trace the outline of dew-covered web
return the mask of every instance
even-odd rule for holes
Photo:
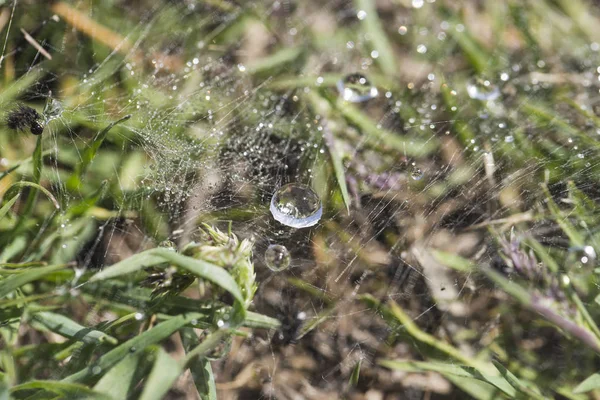
[[[232,345],[232,353],[212,365],[224,396],[244,395],[257,398],[336,398],[345,391],[353,370],[362,363],[362,393],[373,387],[417,396],[421,388],[447,394],[447,382],[431,376],[419,383],[377,367],[376,358],[418,358],[430,351],[424,343],[404,334],[401,324],[390,327],[372,302],[394,300],[409,313],[413,322],[429,335],[446,338],[459,334],[472,335],[458,343],[467,355],[481,350],[500,322],[499,312],[490,305],[490,286],[468,272],[460,274],[442,265],[433,250],[449,251],[503,269],[500,247],[490,232],[506,238],[514,226],[520,239],[530,237],[574,260],[592,256],[596,232],[589,230],[585,247],[573,249],[557,225],[541,215],[546,202],[538,184],[547,183],[555,200],[567,199],[567,180],[592,197],[597,192],[589,178],[598,171],[595,114],[598,103],[597,43],[563,44],[563,53],[546,59],[535,53],[507,52],[514,44],[494,36],[500,29],[473,18],[481,13],[474,4],[466,6],[468,22],[458,20],[450,3],[446,12],[432,12],[441,2],[421,1],[380,10],[381,21],[393,44],[398,69],[395,75],[386,74],[386,57],[369,27],[369,11],[349,1],[310,2],[260,1],[252,4],[192,0],[176,2],[149,2],[146,11],[122,1],[109,8],[88,2],[55,3],[36,13],[29,33],[53,58],[49,60],[23,38],[19,47],[3,49],[3,67],[9,61],[21,82],[31,78],[34,83],[18,97],[45,110],[46,180],[64,210],[79,200],[66,174],[81,160],[96,133],[127,114],[132,117],[112,128],[86,174],[109,178],[103,190],[110,194],[84,219],[57,210],[62,229],[52,243],[34,240],[35,245],[60,246],[54,261],[76,259],[80,269],[99,269],[170,240],[180,248],[199,237],[202,222],[255,241],[254,257],[258,286],[253,309],[283,321],[280,331],[258,332]],[[311,186],[324,206],[319,224],[298,230],[275,221],[269,208],[273,194],[287,183]],[[566,85],[563,104],[548,104],[547,98],[557,85]],[[491,49],[484,57],[469,45],[477,34]],[[98,323],[103,319],[100,303],[90,310],[89,322]],[[289,268],[268,268],[266,257],[279,257]],[[21,35],[9,7],[8,35]],[[14,13],[27,13],[32,2],[15,2]],[[555,169],[570,171],[557,183]],[[41,224],[39,238],[51,227]]]

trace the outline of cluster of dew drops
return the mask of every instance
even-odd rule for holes
[[[310,227],[316,225],[322,217],[323,209],[321,201],[317,194],[309,186],[299,183],[289,183],[278,188],[273,195],[270,204],[270,211],[274,219],[283,225],[297,229]],[[341,98],[346,101],[354,103],[366,102],[375,98],[379,95],[379,90],[361,73],[352,73],[344,77],[337,82],[336,87]],[[264,256],[265,263],[269,269],[275,272],[283,271],[291,265],[291,257],[287,248],[279,244],[271,244],[266,250]],[[467,87],[467,92],[472,98],[480,100],[492,100],[500,95],[498,88],[486,81],[469,83]],[[421,180],[424,174],[413,162],[413,170],[410,175],[413,180]]]
[[[305,228],[317,224],[322,215],[323,211],[321,202],[317,195],[310,187],[300,183],[291,183],[278,188],[273,195],[270,205],[270,211],[274,219],[284,225],[294,228]],[[516,64],[511,67],[511,71],[504,71],[499,76],[499,84],[484,78],[471,79],[466,82],[465,93],[472,99],[487,105],[485,109],[494,110],[495,101],[500,98],[502,94],[500,84],[506,83],[510,78],[510,73],[518,73],[522,65]],[[369,82],[368,78],[360,73],[352,73],[337,81],[336,88],[344,102],[361,103],[376,98],[379,94],[379,90]],[[267,266],[273,271],[278,272],[287,269],[291,262],[291,257],[286,247],[279,244],[271,244],[265,252],[264,258]],[[592,247],[586,246],[576,252],[584,263],[595,260],[596,255]],[[413,169],[410,175],[413,180],[421,180],[424,175],[422,170],[412,163]],[[436,37],[442,41],[446,39],[446,31],[451,28],[451,24],[445,21],[441,25],[442,31]],[[422,8],[427,3],[434,3],[436,0],[412,0],[411,4],[414,9]],[[415,50],[420,54],[425,54],[427,50],[426,44],[419,44]],[[364,10],[358,10],[356,16],[359,20],[363,20],[368,16]],[[403,36],[407,34],[408,28],[403,25],[398,28],[398,33]],[[503,140],[507,143],[513,143],[513,136],[508,133]],[[373,50],[370,54],[372,60],[379,58],[378,50]],[[463,32],[465,28],[461,23],[453,27],[459,32]],[[506,122],[499,122],[497,126],[501,129],[508,127]],[[542,69],[545,65],[544,61],[538,61],[535,66]],[[347,42],[347,48],[351,50],[355,46],[354,42]],[[428,81],[434,81],[435,74],[428,74]],[[528,91],[532,88],[527,84],[523,90]],[[316,83],[321,84],[324,79],[319,77]],[[478,150],[478,146],[473,142],[473,150]],[[390,98],[392,93],[386,92],[385,97]],[[597,49],[592,46],[592,51],[597,51],[600,47],[596,45]],[[451,94],[456,96],[456,91],[452,90]],[[531,81],[534,86],[537,82]],[[397,107],[402,104],[397,102]],[[486,120],[485,114],[482,118]],[[417,121],[407,121],[411,123]],[[598,70],[600,75],[600,66]]]

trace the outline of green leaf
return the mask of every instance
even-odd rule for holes
[[[87,327],[85,327],[70,319],[62,315],[50,312],[39,312],[33,315],[33,319],[46,327],[50,330],[63,336],[81,341],[85,343],[98,343],[98,344],[106,342],[113,344],[117,344],[118,343],[117,339],[100,331]]]
[[[491,400],[499,398],[499,390],[493,386],[485,382],[469,378],[453,375],[446,375],[445,378],[447,379],[464,392],[478,400]]]
[[[492,360],[492,362],[496,367],[504,378],[515,388],[520,392],[527,395],[527,397],[540,400],[544,400],[544,397],[539,394],[539,389],[535,388],[535,390],[531,387],[522,382],[519,378],[506,368],[502,364],[496,360]]]
[[[144,332],[115,348],[102,356],[95,362],[93,366],[83,369],[65,378],[63,381],[68,382],[75,382],[84,381],[94,374],[94,369],[98,368],[102,371],[110,368],[126,356],[133,353],[143,351],[146,347],[159,342],[165,339],[182,327],[189,323],[194,319],[194,315],[178,315],[159,324],[153,328]]]
[[[16,202],[20,195],[18,194],[14,196],[1,208],[0,209],[0,219],[1,219],[7,214],[10,209],[14,204]]]
[[[97,392],[106,394],[115,399],[127,399],[130,391],[137,383],[134,378],[139,363],[141,358],[144,354],[143,352],[139,352],[127,356],[107,372],[97,383],[94,388]]]
[[[104,400],[115,400],[104,394],[96,392],[83,385],[56,381],[42,380],[34,380],[18,385],[14,386],[10,389],[10,393],[14,393],[25,390],[32,390],[39,389],[43,391],[55,393],[61,396],[61,398],[83,399]]]
[[[128,274],[153,266],[167,262],[162,256],[155,254],[154,249],[136,254],[117,263],[105,268],[93,276],[89,281],[96,281],[114,278]]]
[[[229,292],[240,304],[244,304],[244,300],[240,289],[236,282],[226,270],[213,264],[200,260],[178,254],[172,250],[161,248],[156,248],[140,253],[111,266],[105,269],[92,277],[89,281],[95,281],[113,278],[137,271],[145,268],[167,262],[171,263],[190,272],[199,277],[217,285]]]
[[[600,373],[594,373],[587,378],[583,381],[574,389],[574,393],[578,394],[581,393],[585,393],[593,390],[600,389]]]
[[[216,400],[217,398],[215,381],[210,362],[206,357],[199,357],[197,360],[193,361],[188,365],[197,390],[199,395],[202,400]],[[194,330],[190,328],[184,328],[180,333],[186,353],[199,344],[198,338]]]
[[[140,400],[161,400],[171,387],[183,371],[181,365],[171,357],[161,348],[159,348],[155,363],[148,377],[143,391],[140,397]]]
[[[65,268],[65,265],[52,265],[44,267],[29,269],[20,274],[14,275],[0,281],[0,298],[1,298],[20,287],[26,284],[37,280],[45,276]]]
[[[503,377],[484,374],[472,367],[436,362],[404,361],[386,360],[382,360],[378,363],[383,366],[391,369],[412,372],[432,371],[437,372],[445,376],[450,375],[479,380],[492,385],[500,390],[511,398],[516,396],[517,392],[513,386]]]

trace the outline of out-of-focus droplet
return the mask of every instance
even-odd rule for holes
[[[480,79],[476,79],[468,82],[466,86],[467,92],[469,96],[473,99],[484,101],[491,101],[496,99],[500,96],[500,92],[499,88],[488,80]]]
[[[264,257],[265,257],[265,262],[268,268],[276,272],[284,270],[288,268],[290,264],[291,258],[289,253],[286,247],[281,245],[273,244],[266,249]]]
[[[337,82],[337,89],[344,100],[355,103],[368,101],[378,96],[378,90],[376,87],[372,86],[368,79],[363,75],[358,73],[350,74]]]

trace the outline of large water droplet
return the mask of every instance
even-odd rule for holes
[[[287,226],[295,228],[303,228],[312,226],[318,223],[322,215],[322,205],[320,200],[316,193],[308,186],[296,183],[290,183],[279,188],[273,195],[270,206],[270,210],[275,220]]]
[[[265,262],[268,268],[276,272],[284,270],[288,268],[290,264],[291,258],[289,253],[286,247],[281,245],[273,244],[266,249],[264,257],[265,257]]]
[[[496,99],[500,96],[500,92],[499,88],[488,80],[480,79],[476,79],[468,82],[466,86],[467,92],[469,96],[473,99],[484,101],[492,101]]]
[[[368,79],[363,75],[358,73],[354,73],[347,76],[337,82],[337,89],[344,100],[351,102],[365,102],[378,96],[378,90],[376,87],[372,86]]]

